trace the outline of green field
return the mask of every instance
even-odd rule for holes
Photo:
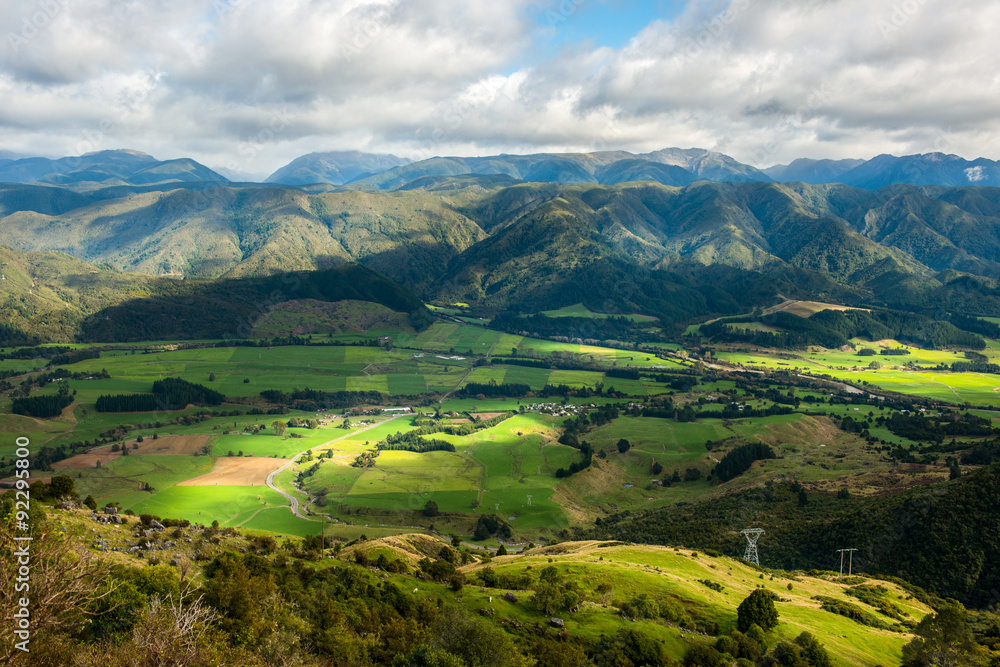
[[[569,523],[557,504],[551,500],[556,485],[555,470],[579,458],[578,451],[552,442],[552,419],[534,414],[517,415],[496,426],[469,436],[433,435],[456,445],[456,452],[431,452],[420,454],[401,451],[383,451],[373,467],[363,471],[348,465],[360,448],[352,450],[351,443],[359,441],[353,437],[332,446],[336,460],[322,463],[318,471],[307,479],[306,487],[311,493],[322,494],[328,507],[355,509],[373,508],[400,514],[397,521],[417,520],[410,516],[430,501],[436,502],[442,512],[462,513],[485,512],[511,516],[519,529],[529,531],[561,529]],[[384,435],[394,427],[373,429],[363,435],[371,437],[377,432]]]
[[[851,488],[863,493],[877,493],[884,464],[854,437],[840,432],[830,420],[800,415],[728,421],[707,418],[691,423],[623,416],[586,434],[595,451],[606,453],[585,472],[560,480],[553,473],[579,459],[579,451],[557,444],[561,420],[536,414],[518,415],[502,424],[470,436],[434,435],[455,444],[456,452],[383,452],[370,470],[350,467],[352,460],[388,435],[414,428],[408,415],[362,430],[357,417],[349,431],[338,428],[341,416],[320,430],[294,429],[277,438],[269,424],[292,415],[219,416],[187,424],[165,424],[199,409],[149,414],[100,414],[92,405],[102,394],[148,392],[161,377],[181,377],[237,397],[252,397],[264,389],[373,390],[397,396],[454,392],[462,382],[525,384],[534,392],[549,384],[578,388],[611,387],[643,400],[673,391],[668,383],[607,377],[603,371],[543,369],[503,364],[474,365],[487,354],[529,356],[609,367],[635,367],[648,372],[675,369],[686,363],[681,359],[663,359],[648,353],[527,338],[440,320],[423,333],[393,333],[393,347],[334,346],[230,347],[180,350],[148,348],[106,350],[101,358],[73,364],[69,370],[87,374],[106,369],[113,378],[70,380],[76,405],[67,416],[46,420],[4,415],[0,427],[7,434],[28,436],[36,446],[94,439],[123,423],[130,435],[208,434],[212,456],[238,455],[287,458],[303,451],[329,449],[332,455],[304,482],[307,493],[320,499],[317,504],[345,521],[427,526],[417,512],[432,499],[447,516],[437,521],[466,535],[477,513],[499,513],[527,536],[546,536],[575,523],[585,525],[602,514],[699,500],[740,487],[792,476],[819,489],[830,489],[852,475]],[[706,359],[758,368],[792,371],[957,403],[995,407],[1000,399],[1000,376],[929,370],[965,358],[960,352],[911,348],[912,355],[861,357],[851,351],[811,349],[789,354],[735,352],[724,347],[706,355]],[[212,457],[135,456],[78,472],[78,488],[100,499],[117,499],[126,506],[166,508],[177,499],[176,517],[191,515],[197,487],[174,487],[179,482],[209,471]],[[196,511],[256,529],[273,531],[281,526],[283,499],[257,487],[242,488],[227,506],[210,499]],[[709,452],[704,443],[728,439],[732,442],[764,441],[776,448],[781,458],[763,463],[727,485],[713,486],[703,479],[726,450]],[[563,399],[481,399],[451,398],[439,406],[463,419],[471,412],[517,411],[522,405]],[[681,403],[708,398],[700,411],[721,411],[714,396],[737,389],[733,380],[704,378]],[[311,498],[291,485],[297,475],[315,465],[307,460],[279,474],[277,482],[307,507]],[[676,470],[682,474],[691,467],[703,473],[702,480],[661,487],[658,483]],[[565,399],[570,405],[602,405],[615,399],[599,396]],[[871,434],[889,443],[914,444],[874,425]],[[827,414],[855,416],[856,411],[845,406],[822,405]],[[855,342],[862,347],[897,347],[896,341]],[[619,454],[615,444],[623,437],[633,444],[629,453]],[[795,389],[797,397],[825,398],[826,393]],[[582,316],[578,307],[568,307],[553,316]],[[259,425],[266,429],[257,435],[243,435],[244,428]],[[749,407],[766,407],[767,402],[742,398]],[[990,346],[985,353],[1000,359],[1000,347]],[[292,521],[288,531],[309,531]],[[14,450],[11,437],[0,454]],[[38,393],[56,393],[52,383]],[[677,345],[660,345],[666,351],[677,352]],[[652,475],[653,465],[662,466],[662,474]],[[433,401],[421,409],[433,413]],[[867,367],[874,359],[882,368]]]
[[[77,489],[82,495],[93,495],[100,505],[113,500],[119,500],[125,508],[132,506],[119,498],[127,494],[134,499],[143,482],[149,482],[155,489],[154,493],[142,492],[142,496],[152,496],[162,492],[180,482],[210,472],[214,462],[213,457],[141,455],[133,455],[119,458],[99,469],[89,470],[75,481]],[[76,470],[66,470],[68,474],[75,477]]]
[[[288,525],[301,525],[302,520],[293,518],[288,510],[283,508],[287,501],[268,487],[220,486],[176,486],[167,489],[129,507],[137,514],[144,513],[187,519],[194,523],[208,525],[217,519],[222,526],[246,525],[251,528],[258,526],[248,525],[258,511],[271,507],[281,508],[286,514]],[[311,532],[319,532],[314,527]],[[310,521],[304,524],[313,525]]]
[[[590,310],[582,303],[578,303],[555,310],[542,311],[542,314],[551,317],[573,317],[586,318],[605,319],[611,317],[623,317],[634,322],[655,322],[656,318],[650,316],[635,314],[616,314],[596,313]]]

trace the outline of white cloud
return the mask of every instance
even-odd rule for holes
[[[651,22],[620,49],[570,44],[553,53],[543,47],[587,7],[551,29],[538,25],[531,0],[456,3],[443,0],[172,0],[168,3],[110,0],[24,0],[0,6],[0,147],[21,152],[63,155],[89,142],[95,148],[134,147],[164,158],[188,155],[211,164],[264,174],[304,152],[342,148],[392,151],[405,155],[612,149],[647,150],[670,146],[719,148],[744,161],[765,165],[801,157],[864,157],[940,150],[971,157],[1000,157],[996,27],[1000,21],[1000,5],[961,0],[945,4],[927,0],[775,0],[691,1],[678,19]]]

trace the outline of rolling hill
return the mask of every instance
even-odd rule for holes
[[[313,300],[325,302],[363,301],[381,305],[382,318],[401,312],[409,325],[421,330],[433,319],[418,297],[377,273],[356,263],[345,263],[328,270],[208,281],[174,279],[119,272],[106,266],[95,266],[59,252],[17,252],[0,246],[0,308],[5,315],[0,325],[0,346],[71,340],[107,341],[208,338],[235,338],[249,336],[256,324],[273,318],[270,311],[284,312],[283,303]]]

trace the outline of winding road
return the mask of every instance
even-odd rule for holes
[[[367,426],[363,429],[350,431],[342,436],[330,440],[320,445],[312,447],[295,455],[286,463],[281,467],[268,474],[266,481],[267,486],[289,500],[293,516],[312,521],[316,519],[310,519],[299,512],[299,500],[281,489],[274,483],[274,479],[275,475],[285,470],[295,463],[299,457],[311,450],[324,447],[333,443],[387,423],[391,421],[407,415],[395,415],[386,420]]]

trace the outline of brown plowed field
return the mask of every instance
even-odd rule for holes
[[[176,486],[234,485],[232,486],[262,486],[266,484],[267,475],[288,462],[283,459],[278,459],[258,457],[218,457],[212,471],[206,474],[181,482]]]

